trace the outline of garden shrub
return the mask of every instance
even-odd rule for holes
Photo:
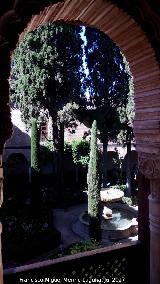
[[[100,243],[93,239],[83,242],[81,241],[82,242],[77,242],[71,245],[68,249],[68,254],[73,255],[77,253],[93,250],[101,247]]]
[[[130,206],[132,206],[132,199],[129,197],[123,197],[122,200],[122,202]]]
[[[3,217],[3,234],[2,239],[3,243],[3,247],[6,257],[9,255],[13,260],[23,261],[31,259],[38,256],[42,253],[46,252],[58,246],[61,240],[61,234],[57,229],[53,227],[53,222],[52,224],[51,219],[48,215],[47,212],[43,211],[44,214],[38,219],[33,218],[30,216],[22,213],[22,216],[13,216]]]
[[[64,153],[67,155],[72,155],[72,144],[68,142],[65,141],[64,146]]]
[[[89,157],[90,147],[89,141],[85,140],[74,140],[70,143],[65,143],[65,152],[71,154],[72,154],[72,158],[74,163],[77,165],[81,165],[83,167],[87,167],[89,161]]]
[[[122,202],[130,206],[137,206],[138,204],[137,197],[135,196],[131,197],[124,197],[122,198]]]
[[[126,185],[121,184],[117,184],[113,186],[111,186],[108,188],[114,189],[118,189],[124,192],[125,192],[126,188]]]

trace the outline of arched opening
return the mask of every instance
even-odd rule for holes
[[[135,21],[114,5],[109,2],[99,1],[91,1],[93,2],[76,3],[73,1],[66,1],[53,7],[53,13],[56,18],[61,17],[71,20],[79,20],[91,25],[95,26],[102,30],[107,27],[108,33],[123,50],[131,66],[131,70],[134,77],[135,89],[136,89],[135,98],[136,107],[135,130],[137,149],[139,153],[141,171],[145,173],[149,166],[149,162],[146,161],[149,154],[152,154],[150,160],[154,162],[155,156],[159,154],[159,100],[157,97],[159,93],[159,68],[155,58],[154,52],[145,35],[135,22]],[[3,145],[3,142],[7,139],[11,132],[9,116],[9,110],[5,102],[2,112],[2,118],[7,117],[8,125],[8,129],[5,128],[4,135],[2,141],[2,149]],[[7,98],[7,90],[8,86],[5,82],[1,90],[5,91]],[[149,177],[153,177],[153,170],[147,173]],[[42,13],[39,18],[40,22],[43,18]],[[48,8],[49,15],[52,15],[50,8]],[[114,21],[115,15],[118,19],[118,22]],[[7,54],[7,62],[9,59],[9,54]],[[7,73],[6,79],[8,76],[8,68],[5,74]],[[101,12],[97,16],[97,11]],[[5,34],[2,28],[2,34]],[[71,6],[69,6],[69,2],[71,2]],[[129,25],[131,29],[127,29]],[[105,16],[110,15],[110,18]],[[127,35],[124,39],[124,34]],[[87,19],[87,14],[89,11],[88,17]],[[138,48],[139,53],[136,52]],[[118,25],[121,28],[117,28]],[[25,17],[24,20],[26,22]]]
[[[21,199],[20,203],[24,203],[24,196],[26,192],[27,186],[29,182],[29,167],[28,162],[26,158],[23,154],[19,153],[14,153],[10,155],[9,155],[5,163],[4,170],[4,197],[16,200],[19,195],[20,201]],[[25,179],[25,183],[24,185],[24,181]]]
[[[79,72],[79,64],[75,73],[72,74],[71,71],[77,63],[73,55],[75,51],[69,46],[75,44],[77,48],[80,40],[79,29],[82,33],[83,28],[76,26],[54,22],[55,24],[44,25],[35,30],[27,35],[24,40],[16,50],[14,56],[11,66],[13,66],[10,79],[11,95],[15,96],[14,101],[12,98],[10,103],[19,102],[21,104],[17,104],[22,112],[23,118],[27,125],[30,124],[31,118],[34,114],[36,119],[37,104],[38,106],[38,114],[37,121],[40,116],[41,109],[37,101],[48,110],[50,115],[54,122],[53,127],[53,134],[54,132],[54,126],[57,121],[54,120],[55,110],[58,106],[53,101],[56,96],[55,102],[59,101],[58,110],[62,111],[65,106],[66,102],[70,103],[70,100],[79,103],[79,109],[82,101],[78,99],[81,94],[79,90],[79,85],[76,89],[76,99],[75,96],[74,85],[80,81],[78,74],[78,71],[81,75],[83,71]],[[93,60],[99,64],[94,63],[91,68],[92,74],[92,80],[90,77],[90,86],[94,86],[91,88],[87,86],[87,90],[85,102],[85,109],[86,116],[82,115],[80,119],[80,114],[84,109],[83,104],[77,117],[85,123],[88,119],[88,124],[90,128],[94,118],[97,119],[98,128],[100,133],[99,138],[103,144],[116,137],[116,130],[113,135],[116,120],[118,114],[117,109],[122,104],[123,108],[127,107],[129,94],[133,91],[129,89],[131,77],[128,71],[126,62],[124,57],[121,53],[119,49],[107,36],[95,29],[85,27],[86,42],[91,44],[86,45],[86,62],[90,60],[87,57],[88,53],[91,53],[90,58],[96,58]],[[82,194],[82,190],[86,189],[85,185],[87,178],[87,165],[85,171],[79,166],[78,173],[79,177],[79,181],[76,180],[75,188],[73,188],[70,197],[68,193],[68,201],[74,202],[73,195],[80,198]],[[63,195],[66,200],[66,185],[64,184],[64,189],[61,188],[61,182],[54,182],[53,185],[54,202],[59,209],[61,201],[62,203]],[[49,74],[49,81],[45,80],[45,86],[51,86],[51,81],[50,77],[53,76],[53,87],[48,92],[48,88],[41,89],[44,81],[36,77],[37,71],[39,65],[43,71],[46,69],[53,70]],[[59,63],[60,62],[64,70],[69,69],[72,75],[71,80],[75,80],[75,84],[70,84],[70,75],[67,73],[67,79],[69,82],[69,87],[62,70]],[[95,69],[97,65],[100,66],[104,66],[100,69],[98,68],[96,73],[101,74],[100,77],[102,87],[99,88],[99,84],[97,84],[97,80],[94,80],[95,76]],[[52,59],[53,60],[52,67],[50,61],[45,60],[45,65],[43,66],[44,59],[52,53],[54,59],[54,53],[56,53],[56,60]],[[69,49],[70,51],[69,55],[70,61],[68,62],[67,56],[63,55],[65,52],[64,45],[66,34],[68,34],[67,40],[65,43],[65,47]],[[56,84],[56,90],[54,84],[58,75],[66,83]],[[44,38],[48,31],[57,32],[53,37],[51,32],[49,36]],[[119,182],[117,174],[114,174],[114,180],[115,184]],[[58,175],[55,170],[53,177],[56,181]],[[40,215],[41,208],[37,206],[37,214]],[[42,93],[45,98],[45,105],[41,99]],[[55,48],[51,49],[52,44],[55,39]],[[61,168],[61,172],[66,169],[65,165]],[[50,141],[54,143],[54,134]],[[32,191],[36,191],[37,182],[35,186]],[[62,238],[65,228],[61,230]],[[114,109],[109,115],[109,109]],[[51,48],[48,55],[47,48]],[[56,162],[54,160],[54,168],[56,168]],[[81,50],[79,57],[82,57],[82,52]],[[18,90],[13,88],[16,84]],[[74,93],[68,97],[68,93]],[[74,61],[71,61],[71,56],[73,57]],[[27,84],[22,85],[25,80]],[[37,86],[38,81],[40,81],[40,85]],[[38,198],[36,198],[36,203],[38,204]],[[73,36],[76,31],[76,38]],[[36,97],[40,92],[41,96]],[[55,151],[53,154],[60,154]],[[87,78],[87,83],[89,80],[89,75]],[[36,91],[31,91],[35,87]],[[107,187],[103,183],[103,188]],[[60,194],[60,199],[56,197]],[[91,35],[92,40],[88,39]],[[64,194],[60,193],[63,189]],[[43,52],[45,46],[45,55]],[[67,125],[64,121],[64,127]],[[29,117],[27,120],[26,113]],[[73,40],[69,40],[71,36]],[[96,55],[98,48],[98,56]],[[64,60],[60,58],[64,56]],[[82,98],[86,95],[82,94]],[[101,164],[105,164],[101,160]],[[101,170],[105,166],[101,166]],[[58,36],[58,31],[61,36]],[[36,57],[37,53],[40,56]],[[69,64],[64,64],[65,61]],[[99,101],[99,96],[102,99]],[[32,113],[32,108],[35,111]],[[107,171],[110,170],[110,165]],[[48,46],[45,45],[47,41]],[[77,57],[79,53],[76,52]],[[49,104],[46,103],[48,99]],[[106,116],[104,112],[108,113]],[[108,161],[109,159],[109,152],[108,154]],[[38,41],[37,44],[36,37]],[[117,122],[118,125],[119,118]]]

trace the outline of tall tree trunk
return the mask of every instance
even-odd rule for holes
[[[106,135],[103,139],[102,144],[103,142],[103,154],[102,159],[103,159],[102,174],[102,182],[103,188],[106,188],[107,186],[107,182],[108,184],[107,179],[107,161],[108,163],[107,159],[107,155],[108,143],[108,138]]]
[[[54,185],[56,192],[58,206],[63,207],[64,207],[64,125],[65,124],[61,123],[58,124],[56,119],[55,118],[52,118],[53,122],[53,134],[54,152],[54,177],[55,175]]]
[[[59,174],[57,179],[59,186],[59,198],[60,206],[63,207],[64,207],[64,201],[65,203],[64,197],[65,199],[64,192],[64,123],[60,123],[59,126],[59,147],[58,160],[59,164],[58,168]]]
[[[126,196],[130,197],[132,192],[132,185],[131,181],[132,183],[131,176],[131,140],[127,142],[127,154],[126,159],[127,157],[126,164]]]
[[[79,166],[76,164],[75,168],[76,166],[76,186],[78,184],[79,180]]]
[[[54,151],[53,155],[54,169],[54,173],[57,177],[58,171],[58,167],[57,169],[58,165],[57,161],[58,157],[57,159],[58,147],[59,149],[58,144],[58,129],[57,120],[57,116],[52,116],[52,120],[53,134],[53,143]]]

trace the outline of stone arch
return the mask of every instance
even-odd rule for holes
[[[159,137],[159,113],[160,101],[159,97],[160,83],[160,72],[158,64],[156,60],[154,51],[145,34],[135,21],[125,12],[109,1],[99,0],[94,1],[84,0],[80,1],[72,0],[65,0],[65,1],[46,7],[40,14],[33,16],[25,31],[30,31],[42,24],[59,20],[74,22],[81,22],[92,27],[98,28],[112,38],[115,42],[123,51],[129,63],[134,78],[136,114],[134,126],[134,131],[136,136],[137,152],[154,153],[159,153],[160,140]],[[22,3],[20,0],[15,2],[13,9],[9,11],[1,18],[0,27],[1,40],[0,49],[0,54],[4,53],[3,60],[6,66],[3,77],[9,77],[9,64],[10,60],[7,50],[13,49],[18,39],[18,34],[30,19],[31,15],[37,13],[46,6],[48,1],[44,4],[39,4],[35,1]],[[8,127],[3,129],[4,137],[2,142],[2,146],[6,139],[10,136],[11,130],[11,125],[9,116],[8,97],[8,84],[5,80],[1,86],[6,94],[4,107],[2,111],[3,115],[8,121]]]
[[[137,150],[139,152],[143,152],[150,153],[150,151],[157,153],[159,152],[158,146],[159,140],[159,120],[158,107],[160,107],[160,100],[158,97],[160,86],[160,73],[159,66],[156,60],[155,53],[144,32],[130,16],[114,4],[109,1],[98,0],[94,1],[86,1],[66,0],[64,2],[52,5],[46,8],[39,15],[33,16],[25,31],[31,31],[37,27],[48,22],[60,21],[64,21],[76,23],[82,23],[100,30],[107,34],[120,48],[123,52],[128,62],[134,79],[135,93],[135,101],[136,113],[134,125],[134,130],[136,138]],[[20,41],[23,37],[23,32],[20,36]]]
[[[29,164],[27,159],[24,154],[23,154],[19,152],[15,152],[8,155],[8,156],[6,160],[5,166],[10,172],[9,174],[15,177],[14,179],[16,180],[16,176],[18,177],[22,176],[23,181],[25,180],[27,183],[26,177],[28,176],[29,178]]]
[[[17,148],[15,152],[15,148],[13,152],[13,150],[9,152],[9,150],[7,153],[5,157],[5,164],[7,164],[9,160],[13,157],[13,159],[15,155],[17,158],[18,159],[23,162],[24,162],[25,165],[29,166],[30,162],[30,161],[27,154],[26,153],[22,153],[22,151],[18,149]]]
[[[19,171],[23,170],[21,166],[22,166],[23,163],[25,167],[26,165],[28,168],[29,164],[28,161],[24,154],[17,152],[14,153],[12,153],[9,155],[8,156],[6,160],[6,164],[10,166],[10,167],[14,166],[13,160],[16,160],[19,166]]]
[[[29,189],[29,164],[24,154],[14,151],[16,152],[12,153],[7,157],[6,162],[4,166],[4,197],[10,197],[14,199],[21,200],[23,195],[23,199],[26,193]]]

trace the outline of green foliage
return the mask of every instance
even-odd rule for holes
[[[15,235],[13,234],[17,233],[21,239],[23,235],[23,238],[26,243],[28,239],[28,238],[35,235],[38,236],[38,234],[51,231],[52,226],[48,222],[48,218],[47,220],[46,216],[42,216],[41,220],[39,219],[32,218],[27,216],[23,216],[23,218],[19,216],[18,218],[14,216],[12,216],[4,218],[4,224],[6,225],[5,232],[6,233]]]
[[[126,189],[126,185],[119,184],[115,184],[117,185],[111,186],[108,188],[114,189],[118,189],[123,191],[124,193]]]
[[[90,121],[97,120],[97,126],[100,131],[100,135],[102,140],[106,140],[106,136],[110,140],[116,139],[118,133],[121,127],[121,123],[118,110],[119,107],[125,106],[129,91],[129,84],[131,77],[129,67],[126,60],[124,56],[119,49],[112,40],[103,33],[98,31],[88,28],[84,31],[87,38],[87,43],[85,48],[86,56],[86,60],[87,66],[89,70],[89,74],[87,78],[88,90],[90,95],[87,103],[89,106],[91,117]]]
[[[49,115],[52,120],[54,149],[57,153],[53,157],[55,174],[57,178],[55,182],[55,186],[59,192],[59,200],[62,201],[64,184],[63,163],[64,137],[64,127],[68,124],[73,122],[74,118],[73,112],[77,108],[75,104],[81,100],[81,96],[83,92],[82,85],[83,77],[85,76],[83,68],[83,51],[82,46],[83,42],[80,35],[81,27],[77,25],[72,25],[60,22],[43,25],[31,32],[26,34],[23,40],[15,51],[14,58],[12,62],[12,68],[10,80],[10,86],[11,100],[12,104],[20,110],[22,114],[22,118],[29,129],[30,125],[30,120],[32,116],[37,118],[40,122],[48,119]]]
[[[68,103],[65,105],[64,105],[62,109],[58,111],[58,118],[59,122],[64,123],[64,125],[67,129],[68,127],[71,132],[72,130],[72,128],[76,128],[77,125],[76,122],[75,123],[77,117],[76,112],[79,108],[79,106],[74,102],[72,103]]]
[[[132,205],[132,201],[131,197],[123,197],[122,200],[122,202],[130,206]]]
[[[68,142],[65,141],[64,146],[64,153],[67,155],[72,155],[72,144]]]
[[[100,228],[100,187],[99,182],[98,163],[98,159],[97,138],[97,123],[95,120],[92,125],[91,133],[90,152],[90,157],[89,162],[87,179],[88,189],[88,205],[89,225],[89,229],[90,237],[99,241],[101,237]]]
[[[72,154],[73,160],[75,164],[79,164],[83,166],[83,167],[87,167],[88,165],[89,159],[90,145],[88,141],[86,140],[74,140],[71,144],[72,150]]]
[[[50,259],[62,257],[68,255],[72,255],[83,252],[88,251],[89,251],[101,248],[103,246],[100,243],[93,239],[90,240],[77,242],[76,242],[72,244],[66,248],[62,248],[60,252],[51,254],[50,257]]]
[[[132,140],[133,140],[134,136],[133,129],[133,122],[135,114],[134,94],[134,91],[133,78],[130,71],[128,63],[123,55],[123,60],[125,65],[125,69],[127,73],[128,73],[130,78],[129,81],[129,90],[127,98],[125,103],[122,105],[118,107],[118,111],[120,119],[121,124],[121,128],[119,133],[117,137],[117,141],[120,143],[125,145],[126,144]]]
[[[71,142],[65,142],[64,145],[64,153],[68,155],[72,155],[73,161],[76,164],[82,165],[82,167],[86,167],[88,166],[89,158],[90,146],[89,141],[83,140],[74,140]],[[48,150],[52,152],[54,150],[53,143],[52,141],[48,141],[46,140],[44,144],[44,145]]]
[[[34,171],[39,172],[39,135],[37,125],[37,120],[34,118],[32,118],[32,122],[31,135],[31,166]]]
[[[31,188],[32,186],[31,195],[31,207],[32,213],[34,216],[38,216],[41,209],[41,200],[40,181],[40,164],[39,145],[39,135],[38,131],[37,122],[36,118],[32,118],[31,138]]]
[[[53,215],[47,210],[43,210],[38,218],[34,218],[29,209],[23,208],[18,215],[10,215],[9,212],[2,217],[3,225],[4,225],[3,230],[3,242],[5,249],[13,255],[13,259],[17,260],[21,262],[23,260],[28,261],[33,258],[37,257],[37,253],[39,254],[43,253],[52,249],[60,243],[60,234],[53,226],[53,221],[51,217],[49,217]]]
[[[137,206],[138,204],[137,197],[135,196],[131,197],[123,197],[122,200],[123,203],[128,205],[131,206]]]
[[[53,150],[54,152],[54,148],[53,141],[47,140],[44,142],[44,145],[48,150],[52,152]]]
[[[87,39],[87,43],[85,48],[86,56],[86,62],[89,73],[86,80],[87,82],[89,96],[86,103],[87,106],[83,114],[84,117],[90,125],[94,119],[97,120],[97,126],[100,132],[99,138],[103,144],[103,156],[102,175],[103,187],[107,187],[107,147],[108,141],[116,141],[118,135],[122,128],[122,123],[119,110],[125,109],[127,102],[130,89],[131,74],[125,58],[119,49],[112,40],[103,33],[95,29],[93,30],[87,27],[85,34]]]
[[[82,56],[83,52],[82,47],[82,40],[80,36],[81,27],[62,23],[51,23],[41,26],[30,33],[26,33],[24,39],[16,49],[12,63],[12,67],[10,81],[10,85],[11,101],[13,105],[21,110],[22,114],[22,118],[26,125],[30,127],[30,119],[32,116],[37,117],[40,121],[44,119],[45,116],[48,117],[48,113],[53,117],[57,116],[57,112],[63,109],[66,104],[74,102],[81,93],[83,72],[83,65]]]
[[[122,165],[122,161],[123,161],[118,155],[117,157],[113,157],[113,167],[120,170]]]
[[[80,140],[74,140],[71,142],[65,142],[64,147],[64,152],[69,155],[72,155],[73,161],[76,165],[81,165],[81,166],[86,168],[87,167],[89,162],[90,148],[90,142],[86,140],[82,139],[83,140],[78,139]],[[99,150],[98,153],[98,159],[100,159],[101,152]]]
[[[85,140],[72,140],[74,141],[70,142],[71,143],[65,142],[65,146],[64,149],[65,153],[70,154],[72,155],[73,161],[76,165],[81,165],[82,167],[86,167],[88,166],[89,158],[90,146],[89,141]]]
[[[89,162],[87,179],[88,189],[88,214],[93,217],[97,217],[99,212],[99,208],[98,208],[100,197],[99,179],[98,166],[98,160],[97,141],[97,124],[95,120],[92,125],[91,135],[90,150],[90,158]]]
[[[100,243],[93,239],[83,242],[79,242],[75,243],[74,244],[70,246],[69,250],[69,254],[72,255],[73,255],[77,253],[88,251],[100,248],[101,247]]]

